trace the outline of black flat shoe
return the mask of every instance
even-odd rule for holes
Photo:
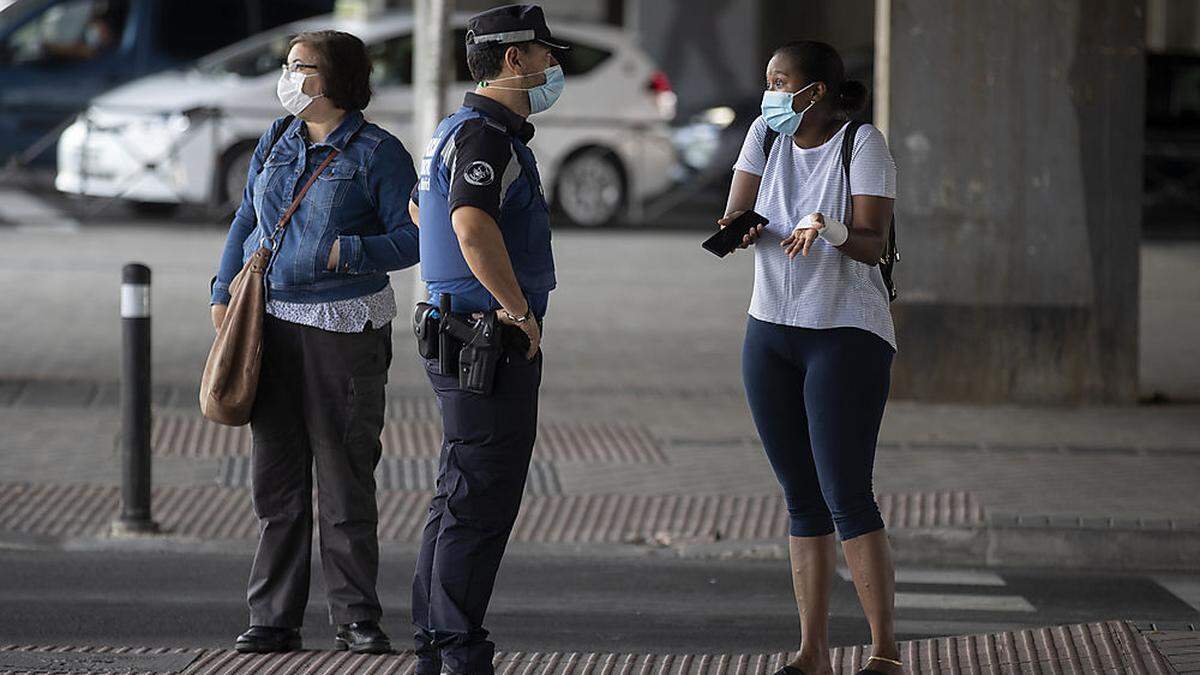
[[[302,642],[299,629],[295,629],[260,626],[251,626],[248,630],[239,636],[235,642],[235,651],[242,653],[268,653],[298,651],[302,650]]]
[[[375,621],[362,621],[354,623],[339,625],[335,639],[335,649],[341,651],[349,650],[354,653],[371,654],[384,654],[393,652],[390,640]]]
[[[774,673],[774,675],[806,675],[803,670],[786,665],[785,665]]]
[[[891,664],[901,668],[903,667],[903,662],[883,657],[873,656],[868,658],[868,664],[873,660]],[[857,675],[888,675],[888,674],[878,670],[869,668],[865,668],[857,671]]]

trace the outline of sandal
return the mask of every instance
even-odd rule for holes
[[[903,662],[884,657],[876,656],[870,656],[867,660],[869,666],[870,661],[875,660],[891,664],[903,668]],[[865,668],[858,671],[857,675],[887,675],[881,671],[869,668]]]

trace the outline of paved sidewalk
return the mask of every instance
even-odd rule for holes
[[[907,673],[1035,674],[1046,673],[1165,675],[1172,672],[1171,658],[1181,665],[1175,672],[1185,672],[1193,663],[1179,647],[1166,647],[1170,657],[1163,655],[1164,640],[1149,640],[1131,622],[1111,621],[971,636],[958,636],[900,643],[901,655]],[[350,675],[411,675],[416,661],[410,651],[386,656],[353,655],[347,652],[311,651],[272,655],[241,655],[229,650],[134,649],[126,647],[0,646],[0,675],[34,672],[106,673],[111,672],[151,673],[179,672],[183,675],[238,674],[336,673]],[[789,660],[790,654],[692,654],[670,655],[579,652],[563,653],[497,653],[495,664],[497,675],[770,675]],[[865,666],[869,651],[861,646],[830,650],[834,672],[850,675]]]
[[[697,254],[694,234],[568,233],[555,236],[562,273],[547,337],[538,462],[528,503],[561,505],[561,520],[542,519],[523,536],[528,543],[603,544],[597,553],[668,549],[689,555],[782,555],[784,518],[776,480],[762,452],[740,387],[739,356],[752,270],[750,255],[721,261]],[[112,514],[119,481],[116,286],[121,262],[136,256],[154,266],[155,483],[162,513],[175,513],[174,527],[196,538],[209,531],[242,539],[250,509],[245,493],[248,433],[202,424],[195,409],[197,380],[210,339],[205,287],[222,240],[218,229],[183,227],[84,228],[73,234],[0,231],[0,277],[27,290],[1,303],[8,319],[0,328],[0,534],[60,541],[63,536],[98,538]],[[885,415],[875,474],[876,491],[886,503],[900,561],[1196,570],[1200,547],[1200,404],[1088,408],[937,405],[892,400]],[[1146,247],[1147,363],[1153,390],[1187,400],[1198,370],[1194,353],[1200,287],[1182,270],[1200,260],[1200,247]],[[390,409],[380,483],[385,503],[417,504],[428,495],[439,433],[435,411],[420,365],[409,351],[400,319],[389,389]],[[392,275],[399,305],[406,306],[414,291],[412,272]],[[220,519],[187,504],[219,490]],[[383,523],[401,542],[414,515]],[[30,499],[44,495],[73,495],[74,502]],[[68,511],[84,518],[57,520]]]
[[[1178,409],[1141,408],[1111,416],[1081,410],[1076,425],[1059,418],[1052,435],[1000,444],[989,437],[988,424],[981,423],[973,441],[958,429],[951,440],[895,440],[897,431],[885,432],[876,464],[876,488],[900,562],[1196,570],[1200,552],[1199,447],[1191,445],[1190,420],[1174,418]],[[647,395],[625,415],[603,416],[605,396],[566,394],[547,398],[530,491],[515,538],[519,544],[596,545],[596,554],[665,549],[688,555],[784,555],[785,517],[775,478],[752,432],[741,427],[719,436],[711,420],[688,420],[698,401]],[[118,508],[120,474],[115,407],[66,408],[14,406],[0,410],[0,424],[11,430],[0,441],[0,533],[51,543],[106,538],[107,524]],[[187,408],[158,408],[154,439],[155,511],[178,541],[247,539],[255,535],[247,490],[248,431],[209,424]],[[383,539],[411,544],[420,526],[438,452],[439,430],[429,396],[392,396],[380,473]],[[965,413],[910,404],[899,413],[901,424],[917,430],[921,413],[939,421]],[[1161,427],[1160,443],[1123,444],[1126,425]],[[701,404],[744,405],[731,395],[702,398]],[[1089,432],[1071,440],[1072,425]],[[1013,416],[1029,414],[1015,409],[996,414]],[[955,425],[931,421],[944,431]]]

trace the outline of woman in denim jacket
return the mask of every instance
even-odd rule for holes
[[[228,234],[211,297],[213,325],[220,328],[230,298],[229,283],[247,259],[270,234],[296,194],[333,150],[339,153],[317,177],[288,224],[268,270],[262,368],[251,424],[253,437],[252,482],[253,507],[260,522],[260,537],[247,589],[251,628],[235,642],[239,652],[300,650],[300,628],[308,599],[312,520],[312,466],[315,458],[319,508],[320,548],[331,621],[337,625],[335,648],[372,653],[391,651],[388,638],[379,627],[377,513],[374,472],[381,453],[381,434],[385,409],[384,388],[392,354],[390,322],[398,313],[387,273],[418,263],[418,234],[406,208],[416,177],[409,153],[393,135],[365,120],[361,111],[369,103],[371,63],[362,42],[352,35],[331,31],[302,33],[293,39],[278,89],[280,101],[291,114],[276,121],[260,140],[252,158],[243,197]]]

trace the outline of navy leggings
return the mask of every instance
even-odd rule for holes
[[[891,346],[875,334],[856,328],[808,329],[767,323],[750,317],[743,351],[743,379],[753,417],[769,460],[784,491],[792,537],[826,536],[836,529],[842,541],[884,528],[872,489],[872,471],[878,433],[890,384]]]

